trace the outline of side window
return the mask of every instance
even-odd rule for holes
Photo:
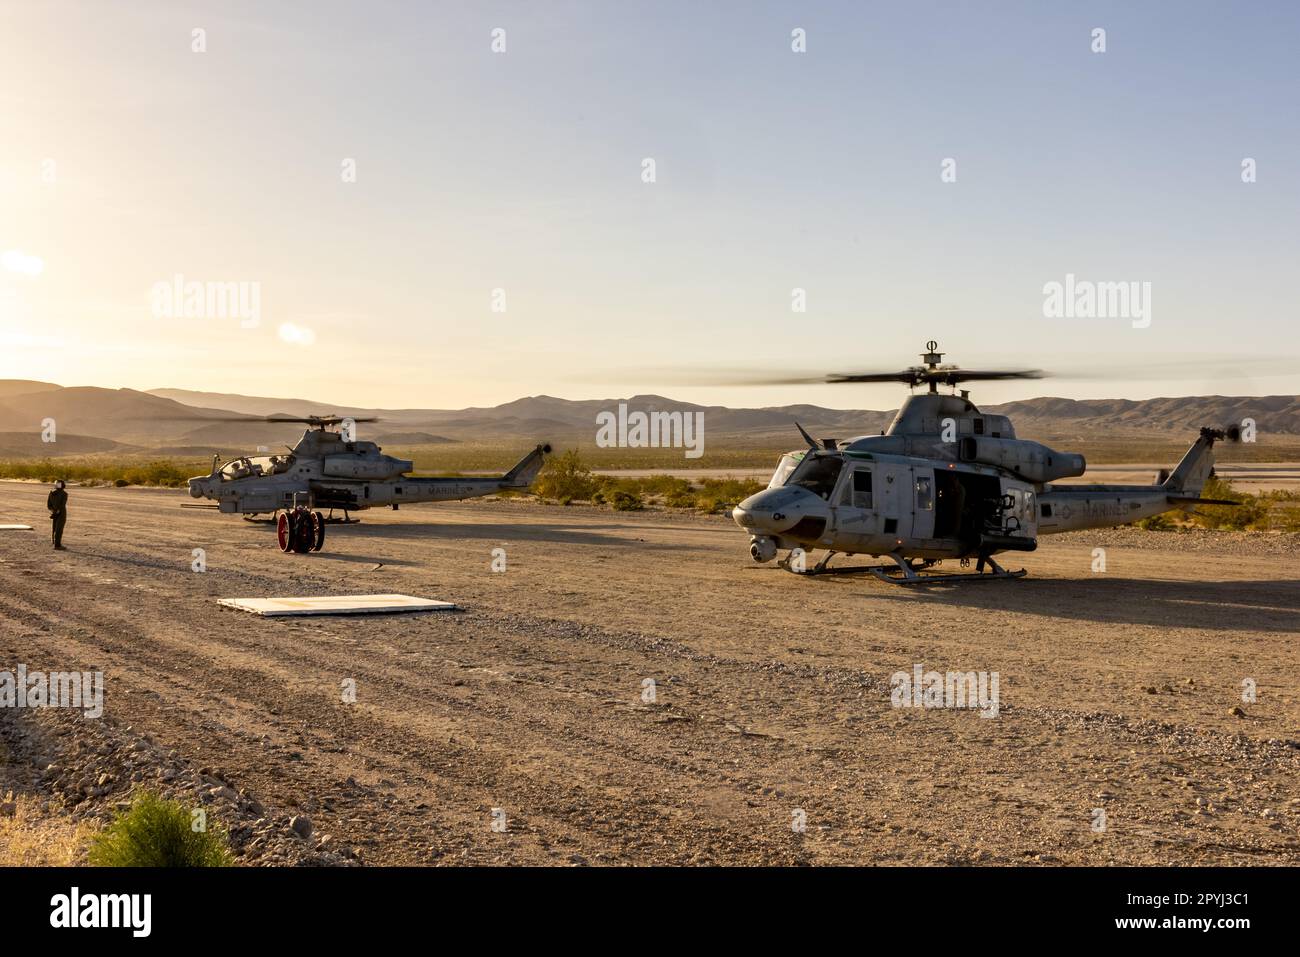
[[[916,480],[916,507],[921,510],[931,510],[933,507],[933,501],[932,482],[930,477],[918,477]]]
[[[984,420],[981,418],[974,418],[973,434],[980,435],[984,434]]]
[[[839,507],[850,507],[853,503],[853,485],[852,481],[845,481],[841,489],[838,500]]]
[[[852,503],[854,507],[864,509],[873,509],[872,494],[872,471],[860,469],[854,472],[852,478]]]

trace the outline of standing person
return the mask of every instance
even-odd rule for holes
[[[49,494],[47,501],[47,507],[51,514],[53,542],[54,549],[64,550],[61,540],[67,517],[66,509],[68,496],[64,480],[58,480],[55,487]]]

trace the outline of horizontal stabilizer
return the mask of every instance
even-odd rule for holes
[[[1220,500],[1203,498],[1195,496],[1187,496],[1169,495],[1166,500],[1171,504],[1198,504],[1232,506],[1242,506],[1244,503],[1229,500]]]

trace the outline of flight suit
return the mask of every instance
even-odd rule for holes
[[[47,501],[47,507],[51,513],[53,542],[55,548],[62,548],[61,540],[67,517],[66,507],[68,496],[66,490],[56,488],[49,493]]]

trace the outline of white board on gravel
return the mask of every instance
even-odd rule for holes
[[[0,531],[17,530],[32,530],[32,526],[17,524],[0,524]]]
[[[315,615],[360,614],[452,610],[457,607],[454,603],[398,594],[288,597],[266,598],[233,598],[219,599],[219,604],[251,612],[265,617]]]

